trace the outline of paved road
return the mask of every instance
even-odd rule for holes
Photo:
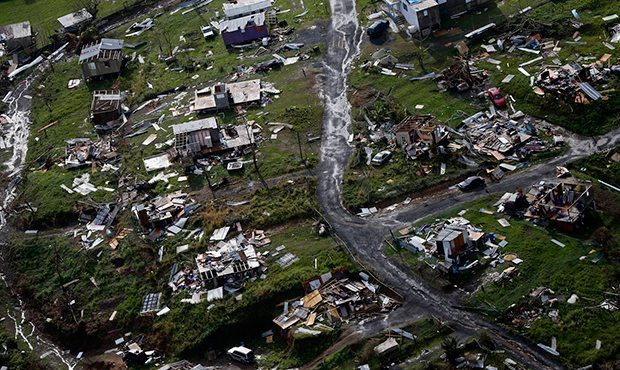
[[[374,335],[387,327],[405,323],[425,315],[432,315],[449,323],[460,337],[472,335],[486,329],[495,341],[507,350],[509,356],[530,368],[540,369],[563,368],[558,362],[536,346],[498,326],[487,321],[484,317],[452,308],[458,297],[436,291],[422,281],[408,268],[386,258],[381,248],[382,241],[392,228],[396,230],[430,214],[440,212],[459,204],[487,195],[485,191],[464,194],[448,192],[424,203],[414,203],[393,213],[367,219],[360,218],[349,213],[342,204],[341,189],[344,171],[348,165],[353,150],[347,142],[351,120],[347,91],[346,77],[359,51],[362,34],[353,0],[331,0],[332,23],[328,36],[328,50],[325,63],[325,87],[324,92],[325,108],[318,190],[318,198],[326,218],[339,238],[343,240],[354,256],[381,280],[397,290],[406,298],[403,306],[388,316],[386,320],[373,320],[362,325],[357,329],[364,336]],[[570,161],[613,146],[620,143],[620,129],[597,139],[580,138],[570,134],[568,141],[571,149],[564,156],[529,168],[488,187],[489,192],[513,191],[516,187],[530,185],[544,178],[552,177],[556,165],[562,165]]]

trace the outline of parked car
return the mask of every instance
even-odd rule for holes
[[[484,187],[485,185],[485,181],[482,177],[478,176],[471,176],[456,185],[461,191],[468,191]]]
[[[387,162],[391,157],[392,156],[392,152],[388,150],[385,150],[380,152],[373,157],[371,161],[371,164],[375,166],[380,166]]]
[[[387,30],[389,26],[389,22],[386,20],[377,20],[367,29],[367,33],[369,37],[373,38],[381,36]]]
[[[216,35],[212,27],[210,26],[202,26],[201,29],[202,34],[205,39],[210,39],[215,37]]]
[[[230,358],[237,361],[248,364],[254,362],[255,360],[254,354],[252,350],[248,348],[241,346],[230,348],[227,352]]]
[[[498,88],[494,87],[487,90],[486,94],[489,99],[495,106],[500,108],[506,106],[506,100]]]

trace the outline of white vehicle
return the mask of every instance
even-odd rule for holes
[[[237,361],[244,363],[253,363],[255,360],[254,354],[252,350],[248,348],[241,346],[230,348],[227,352],[230,358]]]
[[[380,152],[373,157],[371,161],[371,164],[375,166],[380,166],[387,162],[391,157],[392,155],[391,151],[387,150],[385,150]]]
[[[215,37],[215,32],[214,32],[212,27],[210,26],[202,26],[201,29],[202,34],[205,39],[209,39]]]

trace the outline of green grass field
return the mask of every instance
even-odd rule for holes
[[[61,27],[56,18],[83,8],[87,1],[77,0],[2,0],[0,3],[0,25],[10,24],[29,20],[33,28],[34,32],[38,32],[37,39],[38,45],[42,46],[47,44],[51,35]],[[99,10],[98,17],[104,17],[124,8],[126,6],[132,4],[136,0],[102,0],[99,6]]]
[[[380,334],[360,341],[348,346],[323,360],[317,367],[320,369],[357,369],[360,365],[368,364],[371,369],[382,369],[391,364],[403,362],[412,365],[419,361],[407,362],[407,358],[414,358],[430,348],[438,344],[444,338],[450,335],[452,330],[447,327],[442,325],[431,318],[422,318],[402,328],[402,329],[416,336],[415,341],[399,338],[397,335],[391,334],[397,341],[400,345],[394,350],[380,356],[374,352],[374,347],[386,340],[391,335],[386,332]]]

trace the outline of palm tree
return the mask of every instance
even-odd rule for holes
[[[456,364],[456,360],[460,355],[460,350],[458,346],[458,342],[455,337],[449,336],[443,340],[441,346],[445,353],[446,357],[450,364],[454,365]]]

